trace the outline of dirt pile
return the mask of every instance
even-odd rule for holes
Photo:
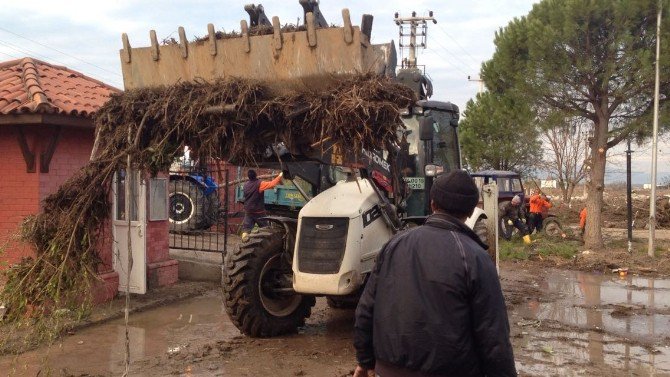
[[[39,316],[63,307],[82,311],[82,294],[88,293],[99,261],[96,252],[102,223],[108,218],[110,205],[108,201],[112,178],[116,171],[126,167],[126,159],[129,155],[134,168],[154,173],[165,171],[186,145],[199,153],[198,158],[223,158],[241,165],[255,165],[256,158],[280,143],[292,153],[302,154],[334,144],[345,150],[380,149],[389,143],[397,142],[397,134],[402,125],[399,109],[410,106],[415,100],[414,93],[408,88],[378,76],[358,76],[328,77],[329,87],[316,93],[306,89],[278,95],[261,83],[232,78],[215,82],[180,83],[173,86],[133,90],[114,96],[96,114],[96,142],[94,148],[95,159],[46,200],[43,212],[24,221],[22,238],[35,247],[37,258],[25,260],[7,272],[7,284],[0,295],[0,301],[8,304],[10,319],[18,319],[28,310],[37,308],[33,315]]]

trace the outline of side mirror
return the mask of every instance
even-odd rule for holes
[[[434,136],[434,118],[430,117],[424,117],[420,120],[419,125],[419,136],[420,140],[424,141],[428,141],[433,140]]]

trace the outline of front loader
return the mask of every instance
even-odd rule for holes
[[[401,113],[405,128],[399,131],[399,143],[391,145],[385,150],[352,150],[348,146],[329,143],[328,134],[312,152],[287,150],[281,141],[267,147],[269,152],[257,158],[258,166],[283,170],[287,179],[299,178],[310,186],[309,191],[296,184],[307,202],[301,209],[268,216],[269,226],[251,233],[249,240],[227,254],[222,270],[226,309],[235,325],[245,334],[256,337],[273,336],[296,331],[310,314],[316,296],[327,296],[330,306],[354,305],[381,248],[394,234],[422,223],[430,212],[429,192],[434,175],[462,167],[457,134],[459,108],[451,103],[428,100],[425,85],[429,80],[416,69],[401,70],[396,76],[396,52],[394,43],[371,44],[372,16],[364,15],[360,27],[352,25],[348,9],[342,10],[342,27],[329,27],[315,0],[300,0],[304,13],[304,24],[293,28],[282,27],[277,16],[270,22],[262,6],[246,5],[251,22],[241,21],[241,34],[221,39],[210,23],[207,37],[194,42],[187,42],[183,28],[179,29],[180,40],[177,44],[159,45],[153,31],[151,47],[131,48],[126,36],[121,54],[124,82],[126,89],[175,84],[181,81],[214,80],[231,76],[261,80],[278,91],[307,86],[314,92],[334,76],[346,74],[366,74],[392,77],[414,89],[419,100]],[[467,224],[475,229],[484,229],[485,214],[478,208]]]

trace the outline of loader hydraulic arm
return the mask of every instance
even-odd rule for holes
[[[249,14],[250,18],[250,27],[263,26],[271,26],[272,24],[269,19],[266,15],[264,11],[264,7],[260,4],[256,5],[252,4],[247,4],[244,8],[247,13]]]
[[[324,28],[329,26],[319,8],[319,0],[299,0],[299,2],[303,8],[304,12],[304,20],[307,20],[307,13],[313,13],[315,20],[315,26]]]

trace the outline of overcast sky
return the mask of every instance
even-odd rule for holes
[[[242,8],[246,1],[217,0],[164,1],[156,0],[126,0],[104,1],[76,0],[27,0],[4,2],[0,8],[0,61],[30,56],[73,69],[117,87],[123,88],[118,51],[121,47],[121,33],[127,33],[132,47],[149,46],[149,30],[156,30],[159,41],[168,37],[178,38],[177,28],[183,25],[189,38],[205,35],[208,23],[213,23],[217,30],[238,30],[240,20],[248,17]],[[341,24],[341,9],[349,6],[354,24],[360,24],[361,14],[368,13],[375,17],[372,35],[374,44],[398,39],[398,28],[392,20],[395,12],[408,16],[413,10],[422,16],[432,10],[438,23],[429,25],[427,49],[419,54],[418,63],[427,67],[427,73],[434,80],[435,92],[434,99],[454,102],[464,111],[466,101],[475,96],[479,88],[478,82],[468,81],[468,75],[477,78],[481,63],[492,56],[494,49],[493,40],[495,32],[515,17],[527,15],[535,0],[476,0],[472,1],[416,0],[411,2],[395,0],[342,1],[322,0],[321,9],[328,23]],[[278,16],[282,23],[295,23],[298,17],[302,17],[302,9],[297,0],[269,0],[262,2],[269,17]],[[640,183],[649,182],[650,147],[635,154],[634,181]],[[659,153],[659,177],[670,173],[670,148]],[[610,179],[617,180],[616,171],[626,167],[612,165]]]

